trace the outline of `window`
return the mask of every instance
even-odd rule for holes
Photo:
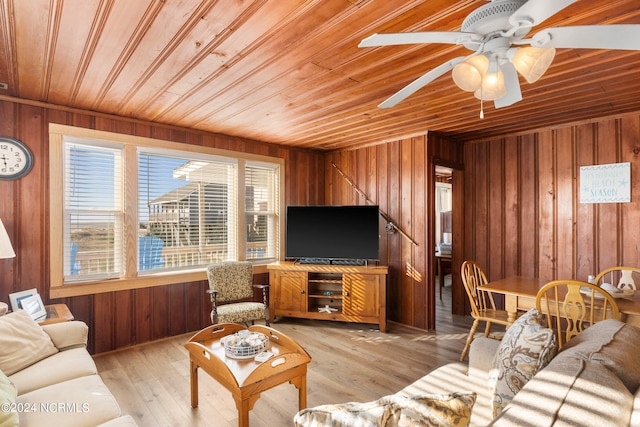
[[[203,267],[213,262],[238,259],[235,237],[237,233],[237,178],[238,162],[232,159],[197,158],[142,151],[138,154],[139,196],[138,220],[140,225],[139,262],[139,272],[188,267]]]
[[[50,124],[51,220],[51,294],[52,298],[207,279],[204,267],[212,262],[245,259],[264,264],[278,259],[283,225],[281,192],[284,160],[269,157]]]
[[[122,261],[123,221],[124,217],[123,202],[123,176],[121,148],[100,144],[86,145],[70,139],[65,142],[64,219],[64,271],[65,281],[72,282],[82,277],[84,280],[119,277],[123,270]],[[78,252],[90,255],[82,265],[78,259]]]
[[[246,259],[259,260],[276,258],[278,243],[278,201],[279,195],[277,189],[277,169],[272,165],[251,164],[247,163],[245,167],[245,195]]]

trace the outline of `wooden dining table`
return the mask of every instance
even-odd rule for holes
[[[526,311],[532,308],[536,307],[536,297],[539,289],[550,281],[538,278],[518,276],[513,276],[499,280],[490,282],[479,288],[494,293],[504,295],[505,310],[508,312],[508,320],[511,324],[516,320],[518,311]],[[635,326],[640,327],[640,291],[636,291],[633,295],[615,299],[621,314],[621,320]]]

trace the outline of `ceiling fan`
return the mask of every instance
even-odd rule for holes
[[[475,52],[470,55],[455,58],[439,66],[420,77],[381,103],[378,107],[387,108],[394,106],[437,78],[451,70],[454,83],[463,90],[473,92],[477,99],[494,101],[495,108],[510,106],[522,99],[518,73],[529,83],[537,81],[549,67],[555,55],[555,48],[570,48],[640,50],[640,25],[631,24],[619,25],[597,25],[556,27],[543,30],[528,39],[524,38],[532,28],[578,0],[491,0],[488,4],[481,6],[465,18],[460,31],[446,32],[427,32],[375,34],[362,40],[358,47],[367,47],[430,43],[441,43],[462,45]],[[480,117],[484,114],[481,108]]]

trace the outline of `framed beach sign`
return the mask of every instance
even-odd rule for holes
[[[624,163],[606,164],[580,167],[580,203],[625,203],[631,201],[631,166],[629,162]]]

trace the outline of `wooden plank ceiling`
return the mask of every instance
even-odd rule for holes
[[[379,109],[376,105],[418,77],[447,60],[471,53],[465,47],[438,44],[368,48],[357,48],[360,40],[376,32],[459,30],[463,19],[486,0],[202,0],[0,0],[0,81],[9,87],[0,91],[0,99],[21,98],[293,146],[330,150],[351,148],[438,131],[466,141],[556,124],[640,110],[640,52],[561,49],[544,77],[533,85],[522,82],[523,101],[510,107],[494,110],[492,101],[485,103],[485,119],[479,119],[480,102],[454,85],[449,72],[392,109]],[[550,26],[627,23],[640,24],[639,0],[580,0],[533,29],[531,34]]]

